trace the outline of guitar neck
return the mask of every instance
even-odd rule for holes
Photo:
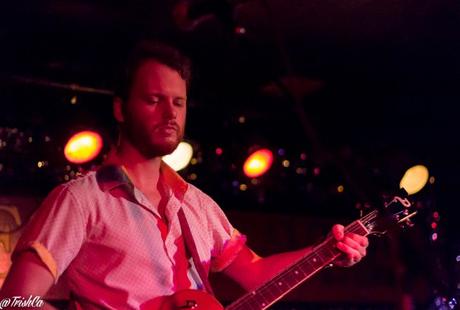
[[[328,265],[342,253],[335,247],[335,241],[332,237],[328,237],[327,239],[317,246],[308,254],[281,272],[272,279],[254,290],[246,294],[236,301],[225,308],[227,310],[242,310],[247,309],[262,310],[267,308],[285,295],[303,282]],[[358,220],[345,227],[345,232],[351,232],[365,236],[369,233],[365,226]]]

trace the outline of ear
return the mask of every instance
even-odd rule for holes
[[[123,104],[123,100],[119,97],[114,97],[113,102],[113,115],[115,119],[118,123],[123,123],[124,121]]]

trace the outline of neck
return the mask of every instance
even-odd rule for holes
[[[131,180],[135,186],[142,190],[145,189],[156,190],[160,174],[161,157],[147,158],[141,153],[130,143],[126,140],[122,140],[120,144],[116,149],[117,160],[126,170]]]

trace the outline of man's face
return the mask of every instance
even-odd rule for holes
[[[123,105],[123,120],[121,123],[122,130],[125,136],[145,157],[150,158],[167,155],[175,149],[183,137],[186,117],[186,81],[182,79],[178,72],[167,66],[152,60],[148,60],[139,67],[133,81],[129,98]]]

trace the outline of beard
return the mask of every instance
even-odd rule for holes
[[[174,123],[173,127],[175,128],[175,134],[169,135],[171,134],[165,135],[161,128],[167,125],[165,124],[161,124],[152,128],[148,128],[147,126],[143,126],[138,122],[130,120],[126,120],[126,122],[121,125],[121,135],[125,138],[146,158],[152,158],[165,156],[173,152],[181,141],[183,137],[184,133],[180,126]]]

